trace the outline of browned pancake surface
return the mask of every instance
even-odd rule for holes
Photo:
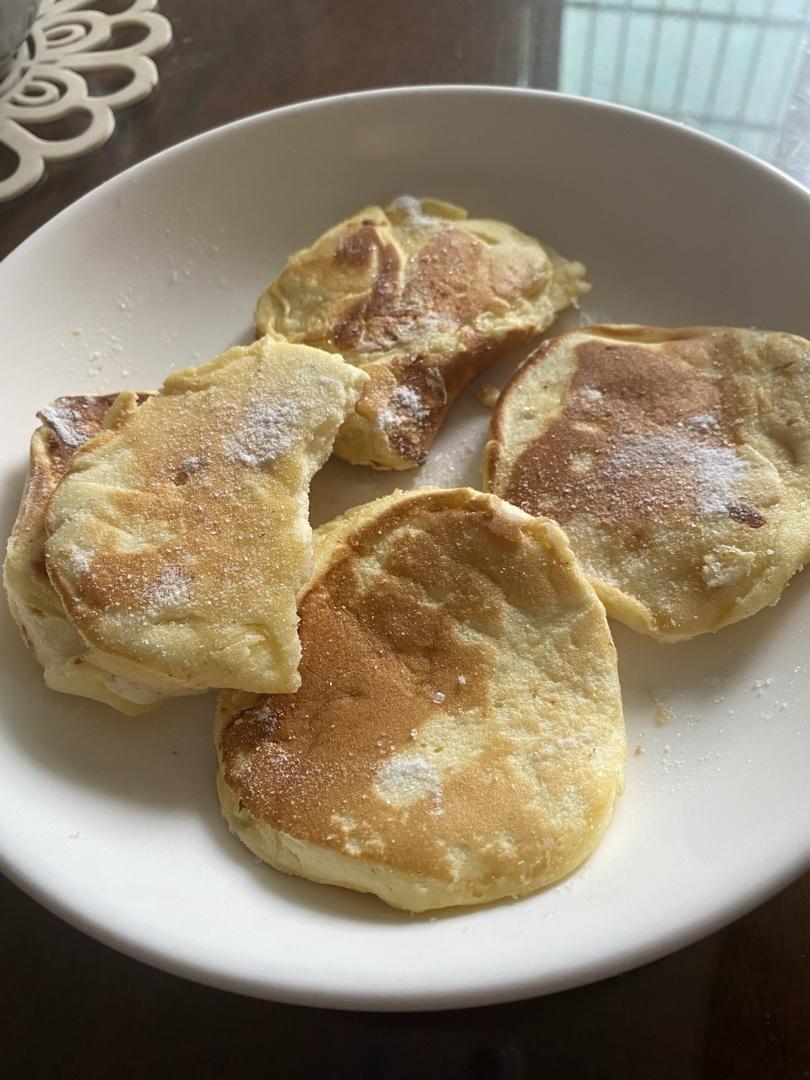
[[[421,878],[485,898],[502,889],[523,893],[567,864],[585,831],[595,843],[620,781],[623,744],[613,656],[602,613],[555,536],[542,543],[523,514],[512,517],[479,493],[451,491],[395,499],[351,534],[301,601],[302,685],[296,695],[273,695],[250,699],[224,695],[219,744],[223,783],[239,799],[239,811],[294,840]],[[591,661],[585,669],[578,660],[582,649]]]
[[[597,326],[563,335],[543,345],[515,375],[498,402],[485,461],[487,486],[529,513],[551,516],[563,526],[612,614],[638,628],[673,641],[735,621],[777,598],[789,576],[806,561],[810,534],[803,522],[810,482],[808,344],[791,335],[724,328],[699,327],[671,330],[651,327]]]
[[[505,348],[544,330],[559,312],[587,289],[582,265],[568,262],[503,222],[467,219],[465,211],[445,203],[401,197],[384,208],[370,206],[325,234],[312,247],[292,256],[281,275],[260,298],[256,315],[258,330],[341,353],[349,362],[363,366],[371,377],[353,416],[348,419],[336,442],[335,452],[350,461],[385,468],[410,468],[423,462],[448,411],[459,392]]]

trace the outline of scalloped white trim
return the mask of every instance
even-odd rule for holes
[[[43,0],[26,42],[20,47],[9,74],[0,86],[0,142],[17,154],[19,164],[12,175],[0,181],[0,201],[7,201],[32,187],[42,177],[48,161],[75,158],[101,146],[115,130],[114,110],[132,104],[148,96],[158,82],[157,68],[151,58],[171,42],[172,32],[169,20],[153,11],[158,0],[132,0],[127,10],[111,15],[88,7],[94,0]],[[29,130],[27,125],[61,120],[77,111],[89,115],[89,125],[78,135],[63,139],[46,139]],[[123,87],[110,93],[91,96],[82,73],[101,69],[126,71],[131,78]],[[141,26],[147,32],[139,43],[122,48],[107,47],[117,26]]]

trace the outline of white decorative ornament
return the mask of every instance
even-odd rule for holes
[[[0,180],[0,202],[13,198],[32,187],[44,173],[47,161],[75,158],[103,145],[116,128],[113,110],[133,104],[149,95],[158,81],[157,67],[150,58],[171,42],[171,26],[167,19],[154,11],[157,0],[132,0],[126,10],[111,14],[91,9],[92,0],[42,0],[37,17],[16,55],[11,70],[0,86],[0,143],[19,159],[12,175]],[[50,138],[35,133],[26,126],[59,121],[81,112],[90,120],[82,133],[63,138]],[[107,93],[91,94],[84,73],[119,71],[130,77],[124,86]],[[141,27],[145,35],[135,44],[111,48],[114,32],[121,27]]]

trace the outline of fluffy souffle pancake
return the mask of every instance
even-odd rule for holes
[[[591,853],[609,822],[615,797],[624,784],[625,740],[615,654],[603,607],[575,561],[562,531],[555,524],[531,517],[492,496],[466,489],[422,489],[412,494],[397,493],[356,509],[316,531],[316,574],[301,599],[302,685],[296,695],[220,694],[216,728],[221,805],[232,829],[255,854],[279,870],[373,894],[396,907],[417,911],[523,895],[565,877]]]
[[[609,613],[621,622],[664,641],[675,641],[724,627],[777,602],[788,580],[810,558],[810,342],[786,333],[717,327],[673,329],[621,325],[591,327],[557,337],[541,346],[515,374],[497,403],[484,465],[486,487],[530,513],[550,516],[562,526]]]
[[[111,409],[115,424],[76,452],[46,511],[46,569],[72,622],[91,649],[93,662],[106,670],[168,694],[224,687],[256,691],[294,691],[299,683],[296,599],[312,570],[312,542],[307,510],[310,478],[329,454],[336,431],[353,407],[367,376],[327,353],[266,338],[248,347],[236,347],[210,362],[169,376],[160,392],[137,407],[123,394]]]
[[[356,410],[343,425],[335,444],[335,453],[349,462],[385,469],[407,469],[423,463],[451,405],[462,389],[506,348],[546,330],[557,314],[587,289],[582,264],[567,261],[506,223],[468,218],[465,210],[436,200],[402,196],[384,207],[369,206],[327,232],[309,248],[292,256],[278,278],[261,294],[256,311],[257,331],[341,353],[347,361],[365,369],[371,377]]]
[[[128,682],[96,666],[88,655],[87,646],[68,618],[61,601],[48,577],[45,566],[45,512],[50,497],[78,449],[102,431],[104,418],[118,395],[66,396],[57,399],[37,415],[42,422],[32,435],[27,479],[16,521],[8,542],[4,571],[4,580],[10,610],[20,629],[23,639],[43,668],[45,681],[52,689],[101,701],[131,716],[154,708],[165,696],[148,687]],[[142,401],[149,395],[139,394],[135,400]]]

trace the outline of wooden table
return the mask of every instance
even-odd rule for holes
[[[2,1037],[0,1063],[3,1075],[48,1077],[241,1076],[392,1078],[420,1076],[454,1078],[614,1077],[659,1080],[707,1077],[759,1080],[810,1077],[810,875],[748,916],[700,943],[625,976],[555,996],[500,1007],[433,1014],[379,1015],[309,1010],[240,998],[165,975],[110,951],[57,920],[6,882],[2,882]],[[172,20],[176,42],[159,60],[161,85],[149,100],[119,115],[117,132],[107,145],[87,158],[53,167],[32,192],[0,208],[0,257],[80,195],[133,163],[194,134],[253,112],[307,98],[373,87],[434,82],[515,84],[555,88],[560,78],[560,29],[564,5],[557,0],[416,0],[382,3],[372,0],[163,0],[162,9]],[[773,158],[803,180],[810,179],[806,136],[810,131],[810,62],[804,72]]]

